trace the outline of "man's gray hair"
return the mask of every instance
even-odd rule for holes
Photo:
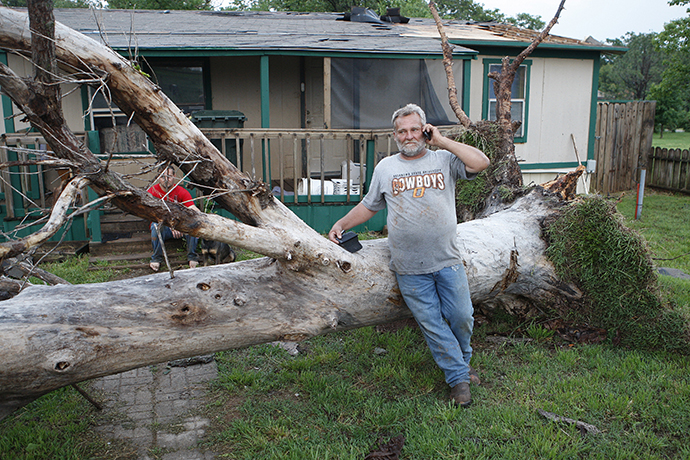
[[[407,116],[413,114],[418,114],[421,120],[422,126],[426,124],[426,116],[424,111],[417,104],[410,103],[405,106],[397,110],[393,113],[391,122],[394,127],[396,122],[397,118]]]

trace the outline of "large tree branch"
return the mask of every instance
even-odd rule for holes
[[[466,128],[471,126],[472,122],[462,109],[459,104],[457,96],[457,88],[454,79],[452,53],[453,47],[449,43],[434,1],[430,0],[429,7],[438,29],[441,39],[443,55],[443,62],[447,80],[448,88],[449,103],[454,113],[462,125]]]
[[[0,243],[0,259],[11,257],[18,255],[30,248],[44,242],[57,233],[67,220],[69,218],[68,213],[69,208],[78,196],[80,191],[89,183],[88,179],[82,177],[78,177],[70,181],[63,190],[53,207],[49,220],[40,230],[26,237],[19,240]]]

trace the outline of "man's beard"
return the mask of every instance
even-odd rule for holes
[[[396,143],[402,155],[408,157],[414,157],[422,153],[426,148],[425,144],[422,140],[414,141],[410,141],[404,144],[396,140]]]

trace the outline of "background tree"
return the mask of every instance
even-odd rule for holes
[[[601,60],[605,63],[601,66],[599,81],[599,88],[605,95],[606,99],[627,99],[642,100],[647,98],[652,85],[661,83],[664,66],[664,52],[656,47],[656,33],[643,34],[636,34],[630,31],[624,36],[617,39],[610,39],[606,42],[616,46],[627,47],[628,51],[621,55],[607,55]]]
[[[662,75],[662,81],[652,89],[657,103],[657,118],[656,123],[662,133],[665,128],[673,129],[678,128],[690,129],[690,16],[683,18],[677,19],[666,24],[663,31],[658,34],[655,41],[658,48],[665,53],[665,68]],[[690,0],[669,0],[669,5],[688,5]],[[690,7],[686,12],[690,13]]]
[[[323,12],[342,12],[349,11],[353,5],[373,9],[383,16],[388,8],[399,7],[403,16],[425,18],[430,18],[431,14],[427,2],[423,0],[360,0],[356,1],[340,0],[233,0],[222,10],[231,10],[235,11],[246,10],[266,11],[273,9],[279,11]],[[527,13],[521,13],[513,17],[506,16],[497,9],[491,10],[485,9],[482,4],[477,3],[473,0],[445,0],[436,4],[440,16],[445,19],[453,19],[479,21],[493,21],[513,24],[519,27],[540,30],[546,25],[540,16],[533,16]]]

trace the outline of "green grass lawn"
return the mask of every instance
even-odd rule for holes
[[[658,133],[654,133],[653,137],[652,146],[671,149],[690,149],[690,132],[665,132],[662,139]]]
[[[690,425],[690,357],[645,350],[626,350],[609,344],[582,345],[565,342],[538,325],[484,323],[475,328],[473,363],[484,383],[472,387],[474,402],[468,410],[448,405],[448,389],[418,329],[406,327],[394,332],[380,332],[370,327],[313,338],[303,342],[297,357],[269,344],[216,354],[220,377],[213,383],[203,415],[213,421],[202,446],[215,452],[218,459],[363,460],[379,442],[401,435],[405,437],[401,460],[484,459],[639,459],[690,458],[687,430]],[[0,459],[124,459],[127,448],[113,448],[109,440],[94,434],[99,415],[69,386],[45,396],[0,422]],[[690,271],[690,229],[688,225],[690,197],[650,192],[645,199],[641,219],[634,221],[634,193],[624,194],[618,206],[627,223],[645,236],[657,265]],[[690,281],[660,277],[665,296],[690,311]],[[538,414],[540,409],[596,426],[602,433],[585,435],[573,425],[550,421]],[[486,339],[498,330],[534,339],[531,343],[497,344]],[[80,278],[74,261],[59,276]],[[154,451],[150,458],[163,458]]]

